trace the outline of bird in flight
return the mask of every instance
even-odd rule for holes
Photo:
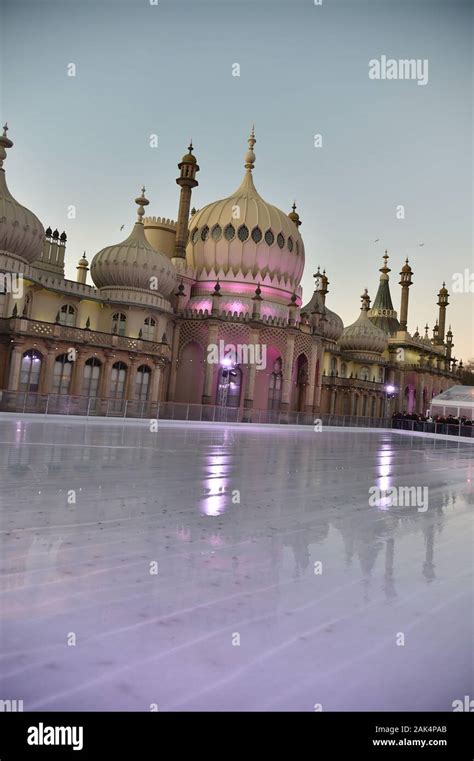
[[[377,239],[373,242],[375,243],[379,242],[380,239]]]
[[[426,244],[422,243],[418,245],[420,246],[418,247],[422,247]]]

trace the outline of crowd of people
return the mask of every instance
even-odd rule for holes
[[[432,432],[445,433],[457,433],[459,429],[464,427],[473,428],[473,421],[469,418],[450,415],[431,415],[427,416],[422,414],[403,412],[396,412],[392,414],[392,427],[395,428]],[[414,421],[412,425],[405,425],[404,421]],[[464,433],[469,436],[470,431]],[[453,430],[455,426],[457,430]]]

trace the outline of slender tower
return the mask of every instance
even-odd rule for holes
[[[446,313],[446,308],[449,304],[448,299],[449,295],[448,291],[445,286],[445,282],[444,281],[442,287],[438,294],[438,299],[437,304],[439,307],[439,318],[438,322],[439,324],[438,333],[436,341],[437,344],[442,345],[444,344],[445,335]]]
[[[407,331],[408,304],[409,300],[409,288],[412,284],[412,275],[413,273],[407,258],[400,272],[400,279],[399,284],[402,290],[401,293],[400,320],[400,326],[402,331]]]
[[[176,179],[176,183],[181,187],[179,207],[177,223],[177,228],[173,258],[185,259],[186,255],[186,247],[188,235],[188,224],[190,212],[191,196],[192,189],[198,185],[198,183],[195,177],[199,169],[196,158],[192,153],[193,149],[192,140],[186,153],[178,165],[180,172],[180,177]]]

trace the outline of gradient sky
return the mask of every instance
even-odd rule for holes
[[[383,249],[389,249],[393,306],[399,310],[398,273],[407,254],[415,274],[410,294],[409,330],[433,324],[437,316],[436,295],[444,278],[452,296],[447,318],[454,331],[455,356],[473,357],[473,293],[452,294],[453,273],[474,270],[472,247],[472,4],[467,0],[327,0],[315,7],[314,0],[160,0],[152,7],[149,0],[1,0],[1,120],[8,120],[13,147],[5,164],[11,192],[47,224],[68,232],[67,277],[74,279],[77,260],[85,249],[90,260],[102,247],[124,239],[135,218],[133,199],[145,182],[150,214],[176,218],[178,205],[177,164],[192,136],[201,169],[192,202],[197,208],[231,193],[241,182],[248,130],[255,121],[257,141],[254,181],[263,198],[286,211],[297,201],[306,249],[304,299],[310,298],[316,265],[326,266],[330,282],[327,304],[348,324],[357,319],[363,287],[375,298]],[[420,87],[415,81],[375,81],[368,78],[368,60],[381,57],[429,59],[429,84]],[[76,220],[66,219],[69,204],[77,206]],[[405,220],[396,219],[396,205],[405,205]],[[76,63],[77,77],[67,77],[67,64]],[[158,134],[159,148],[150,148],[149,135]],[[323,147],[314,148],[314,134],[322,133]],[[241,77],[232,77],[232,63],[240,63]]]

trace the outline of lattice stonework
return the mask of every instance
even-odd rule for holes
[[[200,322],[191,321],[187,322],[181,323],[178,354],[180,356],[185,345],[191,341],[195,341],[205,350],[207,346],[207,342],[208,330],[207,325]]]
[[[313,342],[311,336],[305,334],[301,334],[296,336],[295,342],[294,355],[295,360],[298,356],[298,355],[304,352],[306,355],[309,362],[311,360],[311,356],[313,349]]]
[[[260,340],[262,344],[264,344],[278,348],[281,353],[282,358],[284,358],[286,349],[287,339],[287,334],[282,330],[269,328],[260,329]]]
[[[248,326],[236,323],[226,323],[219,326],[218,340],[223,340],[227,343],[249,343],[250,333]]]

